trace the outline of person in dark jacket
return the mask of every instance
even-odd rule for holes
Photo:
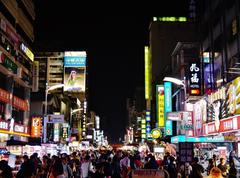
[[[193,178],[203,178],[202,172],[203,173],[204,173],[204,169],[203,166],[198,163],[199,161],[198,157],[194,157],[192,165],[192,172],[190,177]]]
[[[12,169],[8,164],[8,162],[4,160],[1,160],[0,163],[0,171],[1,169],[0,177],[5,178],[13,178]]]
[[[20,169],[17,174],[16,178],[31,178],[31,176],[33,176],[35,170],[34,169],[34,165],[29,159],[27,155],[24,155],[23,158],[24,162],[21,165]]]
[[[231,160],[229,164],[230,166],[228,178],[237,178],[237,170],[235,166],[234,160]]]
[[[223,177],[227,177],[227,167],[226,163],[225,158],[220,158],[220,162],[217,167],[222,171],[222,175]]]

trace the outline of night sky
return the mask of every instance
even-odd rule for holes
[[[148,29],[150,20],[152,16],[180,16],[187,15],[188,6],[186,4],[187,0],[169,0],[161,5],[143,3],[144,7],[139,7],[134,5],[114,3],[117,1],[112,1],[112,4],[97,4],[94,7],[90,4],[77,3],[73,1],[40,0],[35,3],[36,13],[35,40],[35,51],[54,51],[77,50],[87,50],[88,75],[89,109],[96,112],[101,118],[102,126],[106,135],[111,136],[111,140],[117,141],[119,137],[123,138],[124,130],[127,122],[126,101],[126,97],[133,97],[135,88],[139,86],[144,88],[144,45],[148,45]],[[160,4],[165,1],[159,1]],[[110,7],[105,6],[110,5]]]

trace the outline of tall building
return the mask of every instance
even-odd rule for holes
[[[159,123],[159,117],[157,105],[156,96],[157,92],[156,91],[156,86],[162,84],[163,84],[163,77],[172,75],[172,70],[171,66],[176,64],[171,62],[171,55],[178,41],[189,42],[194,42],[196,39],[196,25],[192,21],[188,21],[187,17],[153,17],[153,20],[150,25],[149,29],[150,33],[149,42],[149,68],[151,69],[149,74],[151,79],[148,83],[150,83],[151,87],[151,97],[147,101],[147,111],[150,115],[146,117],[149,121],[145,121],[151,123],[150,128],[146,128],[147,134],[150,133],[151,129],[158,127]],[[162,113],[165,115],[160,117],[164,120],[160,127],[164,129],[166,126],[166,116],[165,112]],[[157,104],[161,105],[164,103],[159,103]],[[164,102],[164,100],[161,101]]]
[[[47,118],[44,122],[44,127],[52,126],[44,132],[49,132],[55,134],[53,131],[56,124],[61,129],[61,127],[67,127],[68,133],[68,138],[74,137],[73,141],[74,140],[78,140],[86,136],[86,124],[87,120],[86,117],[87,113],[86,88],[86,51],[81,51],[75,52],[40,52],[36,53],[35,62],[39,70],[37,77],[39,82],[38,89],[32,92],[32,107],[31,109],[32,115],[45,115],[53,117],[60,117],[57,115],[61,115],[64,118],[60,121],[55,121],[54,125],[51,126],[52,121]],[[58,142],[62,139],[54,139]],[[66,137],[65,141],[69,141]],[[61,138],[61,134],[59,137]]]
[[[1,118],[0,123],[0,142],[3,143],[11,137],[12,139],[27,142],[30,135],[30,125],[31,121],[30,114],[30,93],[32,88],[33,78],[32,72],[34,57],[32,47],[34,40],[34,30],[33,26],[35,19],[34,3],[30,0],[2,0],[0,3],[0,35],[1,39],[0,44],[0,111]]]

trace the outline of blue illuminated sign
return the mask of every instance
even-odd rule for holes
[[[197,142],[202,143],[207,142],[205,143],[212,142],[224,142],[224,138],[223,136],[203,137],[187,137],[184,135],[179,135],[177,136],[171,137],[171,143],[187,142]]]
[[[167,117],[167,112],[172,112],[172,83],[170,82],[164,82],[164,116],[165,120],[167,118],[166,115]],[[174,134],[172,132],[172,121],[170,120],[165,121],[166,125],[165,126],[165,135],[170,135]]]
[[[86,57],[82,56],[64,56],[64,66],[67,67],[86,67]]]

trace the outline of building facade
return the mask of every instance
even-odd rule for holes
[[[32,73],[34,57],[32,48],[34,41],[34,29],[33,25],[35,20],[34,1],[19,0],[21,1],[14,0],[12,1],[4,0],[0,2],[0,33],[1,37],[0,46],[0,54],[1,58],[0,65],[0,88],[1,92],[0,97],[1,119],[0,123],[1,142],[4,143],[11,135],[11,139],[27,142],[30,135],[31,137],[30,128],[31,121],[30,114],[30,93],[32,89],[33,77]]]

